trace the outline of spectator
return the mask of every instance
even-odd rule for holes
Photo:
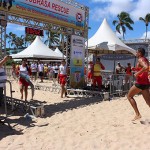
[[[132,73],[131,64],[129,63],[127,63],[127,67],[125,69],[126,74],[125,79],[125,83],[128,83],[132,75]]]
[[[37,64],[34,62],[32,62],[31,67],[31,78],[33,81],[33,77],[35,82],[37,78]]]
[[[58,75],[58,73],[59,67],[57,63],[56,63],[54,67],[54,78],[56,79]]]
[[[118,62],[116,68],[116,74],[118,74],[122,73],[124,68],[120,63],[121,62]]]
[[[7,60],[11,59],[11,57],[9,56],[5,56],[0,62],[0,105],[1,107],[3,96],[3,90],[5,86],[6,79],[7,79],[5,71],[3,66],[4,64]]]
[[[41,81],[39,82],[43,82],[43,78],[44,72],[43,74],[44,68],[44,66],[41,62],[41,60],[38,65],[38,67],[39,77]]]

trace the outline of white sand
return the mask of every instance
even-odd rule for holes
[[[5,126],[0,125],[0,132],[4,134],[0,134],[0,150],[150,150],[150,125],[148,124],[145,125],[140,123],[140,120],[133,122],[130,120],[134,118],[134,113],[126,97],[120,98],[116,100],[100,102],[98,99],[89,99],[65,98],[61,99],[60,94],[52,92],[43,91],[35,90],[36,93],[34,99],[45,102],[45,109],[46,115],[43,119],[39,117],[31,122],[24,118],[22,113],[18,111],[15,112],[14,116],[9,117],[12,126],[14,126],[12,131]],[[150,119],[150,110],[141,96],[136,96],[135,98],[136,100],[142,115],[143,116],[141,120],[145,121],[146,119]],[[20,98],[20,95],[18,85],[14,80],[13,83],[13,88],[17,92],[13,93],[13,97]],[[51,83],[43,83],[48,85]]]

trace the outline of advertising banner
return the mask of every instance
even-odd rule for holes
[[[78,29],[82,30],[84,29],[85,15],[85,11],[80,8],[76,8],[73,6],[57,0],[11,0],[1,3],[0,1],[1,5],[0,10],[8,10],[9,12],[10,13],[18,15],[18,16],[27,17],[33,18],[40,21],[40,20],[43,21],[55,24]]]
[[[71,50],[70,67],[70,85],[72,88],[76,88],[83,87],[84,83],[84,66],[85,50],[85,39],[83,37],[75,36],[77,35],[72,35],[71,38]]]

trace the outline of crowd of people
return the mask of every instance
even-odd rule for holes
[[[28,80],[24,77],[26,74],[27,78],[31,78],[32,79],[30,80],[35,82],[37,79],[38,78],[40,79],[40,83],[42,83],[44,78],[49,79],[50,79],[57,81],[57,79],[59,84],[60,82],[61,88],[61,98],[63,98],[63,95],[67,96],[67,93],[65,88],[67,76],[67,69],[65,60],[62,60],[61,63],[44,63],[44,65],[42,61],[34,62],[36,61],[31,62],[27,62],[26,58],[25,60],[24,58],[21,63],[13,63],[12,66],[12,75],[14,78],[15,79],[19,79],[19,84],[21,96],[21,99],[23,99],[23,96],[25,93],[25,101],[27,101],[28,89],[29,84],[29,80]],[[23,95],[23,90],[24,90],[24,94]],[[24,75],[21,75],[22,74]]]
[[[44,82],[43,81],[44,78],[48,78],[50,79],[54,78],[56,79],[57,77],[60,64],[61,63],[44,63],[41,61],[37,61],[39,62],[32,61],[34,62],[26,62],[26,65],[29,71],[29,75],[30,75],[32,81],[36,81],[38,76],[40,78],[40,82]],[[15,64],[14,62],[12,65],[12,75],[14,78],[18,77],[19,71],[20,68],[18,67],[22,64],[18,62]]]

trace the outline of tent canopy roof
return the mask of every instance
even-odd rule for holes
[[[115,53],[130,53],[135,55],[136,53],[136,51],[131,48],[123,43],[116,35],[112,30],[109,25],[106,19],[104,19],[101,25],[97,31],[88,41],[88,46],[89,52],[99,53],[104,54],[113,53],[115,50]]]
[[[61,59],[63,58],[62,55],[55,52],[47,47],[41,40],[39,36],[36,37],[36,38],[29,47],[28,47],[21,52],[16,54],[11,55],[13,59],[14,58],[17,59],[22,58],[41,59]]]

